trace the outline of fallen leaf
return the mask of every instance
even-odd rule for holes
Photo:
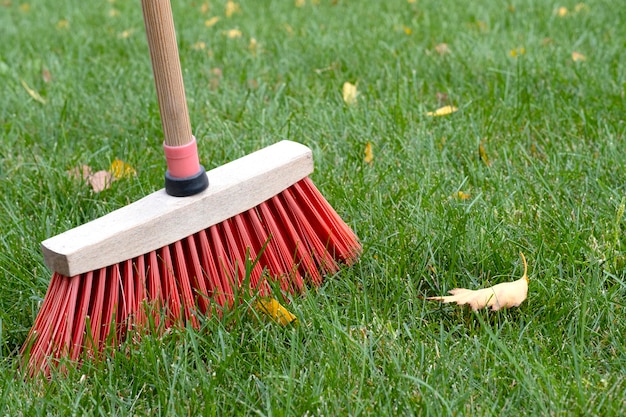
[[[374,159],[374,155],[373,153],[372,146],[371,142],[368,142],[366,145],[364,152],[365,153],[364,160],[367,163],[372,163]]]
[[[582,62],[586,61],[586,56],[580,53],[575,51],[574,53],[573,51],[571,56],[573,61],[576,62]]]
[[[471,196],[471,195],[462,191],[458,191],[455,196],[457,198],[461,200],[466,200],[472,197]]]
[[[239,13],[241,10],[239,4],[236,3],[231,0],[226,1],[225,10],[225,14],[228,18],[232,17],[235,13]]]
[[[431,111],[426,113],[427,116],[436,116],[436,117],[448,115],[453,113],[457,111],[458,109],[457,107],[449,105],[447,105],[434,110],[436,111]]]
[[[109,171],[112,175],[114,179],[129,178],[137,174],[136,170],[130,165],[119,159],[115,159],[111,164]]]
[[[69,27],[69,21],[66,19],[62,19],[58,21],[56,25],[56,28],[60,30],[63,29],[68,29]]]
[[[40,103],[45,105],[47,102],[38,92],[28,86],[28,85],[24,80],[20,80],[23,87],[30,96],[36,101]]]
[[[215,16],[206,20],[205,21],[205,27],[211,27],[218,23],[220,19],[219,17]]]
[[[45,83],[50,83],[52,80],[52,76],[50,72],[46,67],[42,68],[41,74],[42,78]]]
[[[342,90],[342,94],[344,102],[348,105],[352,105],[356,103],[357,99],[358,92],[356,84],[352,84],[349,82],[345,82],[343,85]]]
[[[563,7],[559,7],[556,11],[557,16],[562,17],[566,16],[568,14],[568,10],[566,7],[562,6]]]
[[[304,7],[306,3],[306,0],[295,0],[295,7],[300,8]]]
[[[525,55],[526,51],[524,47],[519,47],[511,50],[509,53],[511,57],[519,57],[517,56]]]
[[[248,49],[254,57],[256,55],[258,51],[258,43],[256,39],[252,37],[249,42]]]
[[[412,29],[409,27],[403,25],[402,28],[405,34],[407,35],[411,35],[412,33]]]
[[[231,29],[229,30],[224,32],[226,36],[230,39],[241,38],[242,36],[242,32],[238,29]]]
[[[449,47],[447,43],[439,43],[434,48],[437,53],[442,56],[447,54],[451,52]]]
[[[255,308],[260,312],[265,314],[278,324],[285,326],[291,324],[297,324],[297,319],[295,315],[294,315],[279,303],[276,299],[269,297],[265,297],[257,300],[255,304]]]
[[[484,146],[485,139],[484,139],[480,142],[479,147],[479,156],[482,161],[488,166],[491,166],[491,162],[488,156]]]
[[[529,280],[527,274],[527,263],[524,254],[520,252],[524,267],[524,272],[522,277],[516,281],[500,283],[488,288],[473,290],[462,288],[456,288],[449,291],[450,296],[427,297],[427,300],[431,300],[440,301],[444,303],[449,303],[453,302],[459,305],[468,305],[475,311],[487,307],[491,307],[493,312],[501,309],[519,306],[527,297]]]
[[[115,179],[113,175],[108,171],[101,170],[94,173],[88,176],[87,180],[93,191],[97,193],[109,188],[111,184]]]
[[[206,43],[204,42],[200,41],[195,43],[190,47],[194,50],[204,50],[206,47]]]

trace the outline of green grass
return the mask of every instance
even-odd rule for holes
[[[590,0],[576,13],[576,1],[463,2],[423,0],[353,1],[307,0],[301,9],[292,0],[240,1],[240,12],[226,19],[223,1],[211,0],[205,14],[201,2],[173,1],[191,117],[205,166],[211,168],[284,138],[299,141],[313,148],[316,165],[313,181],[363,241],[361,262],[327,279],[323,287],[293,299],[290,308],[300,319],[300,327],[286,328],[251,318],[242,307],[221,319],[208,320],[200,330],[173,331],[161,338],[146,337],[101,361],[44,382],[25,381],[19,375],[19,350],[34,319],[51,275],[39,250],[39,241],[121,207],[163,186],[160,124],[139,2],[28,1],[0,0],[0,405],[3,415],[474,415],[622,415],[626,412],[625,275],[626,133],[626,11],[611,1]],[[521,276],[520,250],[529,261],[530,297],[519,308],[495,313],[470,311],[425,301],[422,296],[441,294],[456,286],[478,288]],[[97,194],[67,177],[66,171],[84,163],[103,170],[117,157],[136,167],[138,175]],[[356,106],[345,106],[340,91],[345,80],[357,84],[360,94]],[[444,104],[456,105],[459,112],[435,119],[424,114]],[[363,160],[366,143],[373,145],[374,161],[370,165]],[[46,99],[43,105],[29,96],[22,81]],[[226,30],[239,28],[242,38],[228,39]],[[446,42],[450,52],[440,56],[435,47]],[[249,50],[250,37],[259,42],[256,55]],[[221,17],[216,26],[204,26],[211,16]],[[573,51],[584,54],[586,61],[573,62]],[[570,12],[561,18],[555,11],[563,5]],[[491,165],[478,154],[481,142]],[[524,48],[524,55],[510,56],[515,48]],[[454,198],[459,190],[471,196],[467,199]]]

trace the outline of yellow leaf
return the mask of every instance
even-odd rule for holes
[[[367,163],[372,163],[374,159],[374,156],[371,142],[368,142],[366,145],[364,152],[365,153],[364,160]]]
[[[412,33],[412,29],[406,26],[402,26],[403,30],[406,35],[411,35]]]
[[[224,32],[229,39],[241,38],[242,36],[242,32],[238,29],[231,29],[229,30]]]
[[[471,195],[462,191],[458,191],[456,194],[456,197],[461,200],[466,200],[472,197],[471,196]]]
[[[56,28],[60,30],[69,28],[69,21],[66,19],[62,19],[58,21],[56,25]]]
[[[239,13],[241,10],[239,4],[236,3],[231,0],[226,1],[225,10],[225,14],[228,18],[232,17],[235,13]]]
[[[524,47],[519,47],[511,50],[509,54],[513,57],[517,57],[525,54],[526,52],[526,51]]]
[[[586,61],[586,56],[580,53],[575,51],[574,53],[573,51],[571,56],[573,61],[576,62],[581,62]]]
[[[202,50],[206,48],[206,46],[205,42],[200,41],[195,43],[191,46],[192,49],[197,50]]]
[[[256,39],[255,38],[251,38],[249,43],[248,48],[251,53],[256,56],[258,49],[258,43]]]
[[[568,14],[568,10],[566,7],[562,6],[563,7],[559,7],[556,11],[557,16],[562,17],[566,16]]]
[[[130,165],[126,163],[119,159],[115,159],[111,164],[109,171],[112,175],[114,179],[128,178],[136,175],[136,170]]]
[[[285,326],[291,324],[297,324],[297,319],[295,315],[294,315],[284,307],[275,299],[270,297],[262,298],[256,301],[255,308],[259,311],[267,315],[274,321],[279,324]]]
[[[215,16],[210,18],[205,21],[205,26],[207,27],[211,27],[218,23],[220,19],[219,17]]]
[[[427,116],[436,116],[436,117],[448,115],[458,111],[458,108],[454,106],[448,105],[447,105],[434,110],[436,111],[431,111],[426,113]]]
[[[447,43],[439,43],[434,48],[437,53],[442,56],[447,54],[450,53],[450,49]]]
[[[200,7],[200,10],[201,14],[205,14],[209,11],[210,7],[208,2],[204,2]]]
[[[352,84],[349,82],[345,82],[343,85],[342,90],[342,94],[344,102],[348,105],[352,105],[356,103],[357,99],[358,92],[356,84]]]
[[[529,280],[527,274],[527,264],[524,255],[520,252],[524,268],[524,272],[522,277],[516,281],[501,283],[488,288],[473,290],[462,288],[456,288],[448,292],[453,295],[447,296],[427,297],[428,300],[434,300],[449,303],[453,302],[459,305],[469,305],[474,311],[486,307],[491,307],[493,312],[501,309],[519,306],[527,297]]]
[[[574,9],[574,10],[576,13],[585,12],[589,10],[589,8],[586,4],[582,3],[577,3]]]
[[[484,146],[485,139],[484,139],[480,142],[479,147],[479,156],[482,161],[488,166],[491,166],[491,162],[488,156]]]
[[[304,7],[306,3],[306,0],[295,0],[295,7],[300,8]]]
[[[38,92],[29,87],[27,83],[23,80],[20,80],[23,87],[30,96],[36,101],[40,103],[45,105],[47,102]]]

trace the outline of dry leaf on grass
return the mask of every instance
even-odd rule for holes
[[[365,156],[364,157],[364,161],[367,163],[372,163],[374,159],[374,156],[371,142],[367,142],[364,152]]]
[[[454,302],[460,305],[468,304],[474,311],[486,307],[490,307],[495,311],[506,308],[519,306],[527,297],[528,287],[527,264],[524,255],[520,252],[524,267],[524,273],[522,277],[515,281],[497,284],[491,287],[477,290],[471,290],[463,288],[456,288],[448,292],[453,295],[448,296],[428,297],[427,300],[434,300],[446,303]]]
[[[93,191],[97,193],[109,188],[113,182],[119,179],[132,177],[136,175],[136,170],[128,164],[118,159],[115,159],[108,170],[102,170],[94,172],[90,166],[84,165],[71,169],[67,174],[72,178],[84,181],[91,187]]]
[[[269,297],[259,298],[255,304],[255,309],[260,312],[263,313],[277,323],[284,326],[291,324],[297,324],[297,319],[295,315],[294,315],[279,303],[276,299]]]
[[[356,103],[357,99],[358,92],[356,84],[352,84],[349,82],[345,82],[343,85],[342,90],[342,94],[344,102],[348,105],[352,105]]]
[[[457,111],[458,109],[457,107],[449,105],[447,105],[434,110],[436,111],[431,111],[426,113],[427,116],[434,116],[436,117],[448,115],[453,113]]]

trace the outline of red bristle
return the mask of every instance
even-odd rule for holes
[[[276,196],[271,199],[271,207],[276,212],[275,216],[280,220],[280,224],[276,223],[279,228],[271,234],[277,237],[284,238],[291,254],[295,254],[295,260],[302,274],[307,277],[315,285],[320,285],[322,281],[321,275],[313,261],[307,252],[307,248],[302,240],[298,230],[291,220],[291,217],[287,211],[288,207],[284,205],[280,197]]]
[[[186,247],[182,258],[185,259],[184,266],[187,270],[188,275],[192,281],[191,284],[193,288],[193,299],[196,301],[192,303],[198,306],[196,310],[200,313],[206,314],[209,309],[209,301],[208,297],[210,291],[205,282],[205,275],[202,269],[200,258],[195,239],[196,235],[185,238]]]
[[[195,304],[192,287],[192,279],[196,279],[188,273],[188,263],[194,262],[189,251],[189,247],[183,249],[182,241],[178,241],[171,245],[173,248],[173,283],[178,286],[177,291],[180,296],[182,311],[177,314],[184,313],[184,321],[190,321],[194,328],[200,327],[195,312]],[[197,256],[195,261],[197,263]]]
[[[207,311],[211,312],[208,306],[211,299],[216,302],[220,306],[225,306],[227,302],[226,297],[226,292],[222,285],[222,282],[219,278],[220,275],[217,268],[212,248],[209,243],[206,231],[204,229],[195,235],[199,238],[201,263],[208,290],[205,294],[199,294],[199,297],[206,301],[207,305]]]
[[[147,275],[148,303],[148,307],[150,311],[155,328],[159,329],[161,324],[160,319],[160,312],[163,307],[163,293],[159,271],[159,260],[156,251],[152,251],[148,255]]]
[[[77,315],[73,328],[73,338],[70,353],[70,359],[73,361],[77,361],[81,355],[86,329],[86,318],[88,314],[90,299],[92,292],[93,276],[93,272],[91,270],[82,277],[82,287],[80,295],[80,299],[78,304]]]
[[[241,290],[268,294],[271,290],[266,278],[279,280],[282,291],[294,293],[305,290],[303,276],[316,286],[322,282],[322,273],[338,271],[338,261],[353,263],[361,248],[354,233],[341,219],[309,179],[305,178],[282,193],[256,207],[172,244],[137,258],[71,278],[54,273],[43,303],[23,350],[29,350],[28,372],[32,375],[40,373],[48,374],[52,365],[66,355],[71,361],[80,361],[84,354],[91,355],[101,351],[110,343],[122,343],[132,329],[140,329],[148,324],[149,313],[158,332],[172,325],[188,323],[195,327],[199,326],[197,314],[211,314],[211,303],[231,307],[235,300],[233,296]],[[249,277],[245,276],[247,262],[254,261],[259,256],[259,262],[253,265]],[[249,288],[240,288],[245,278],[250,278]],[[160,321],[165,311],[165,323]]]
[[[284,291],[293,292],[301,292],[304,288],[304,283],[302,277],[298,269],[299,265],[295,261],[295,255],[294,251],[290,249],[287,242],[289,241],[288,236],[283,236],[282,228],[277,223],[281,220],[276,218],[267,202],[263,202],[258,208],[260,213],[260,217],[265,224],[267,231],[266,235],[270,238],[266,252],[268,257],[275,257],[276,270],[270,270],[271,274],[281,279],[281,287]]]
[[[169,246],[165,246],[159,251],[160,255],[159,270],[163,292],[163,299],[166,310],[166,320],[165,327],[168,328],[175,324],[178,324],[181,320],[182,306],[180,296],[177,290],[176,278],[174,275],[172,258]]]
[[[122,288],[121,283],[121,277],[118,263],[108,268],[108,272],[106,280],[106,289],[105,295],[103,298],[103,307],[102,324],[100,328],[100,339],[105,345],[116,344],[115,337],[115,323],[118,318],[116,316],[119,300],[119,290]]]

